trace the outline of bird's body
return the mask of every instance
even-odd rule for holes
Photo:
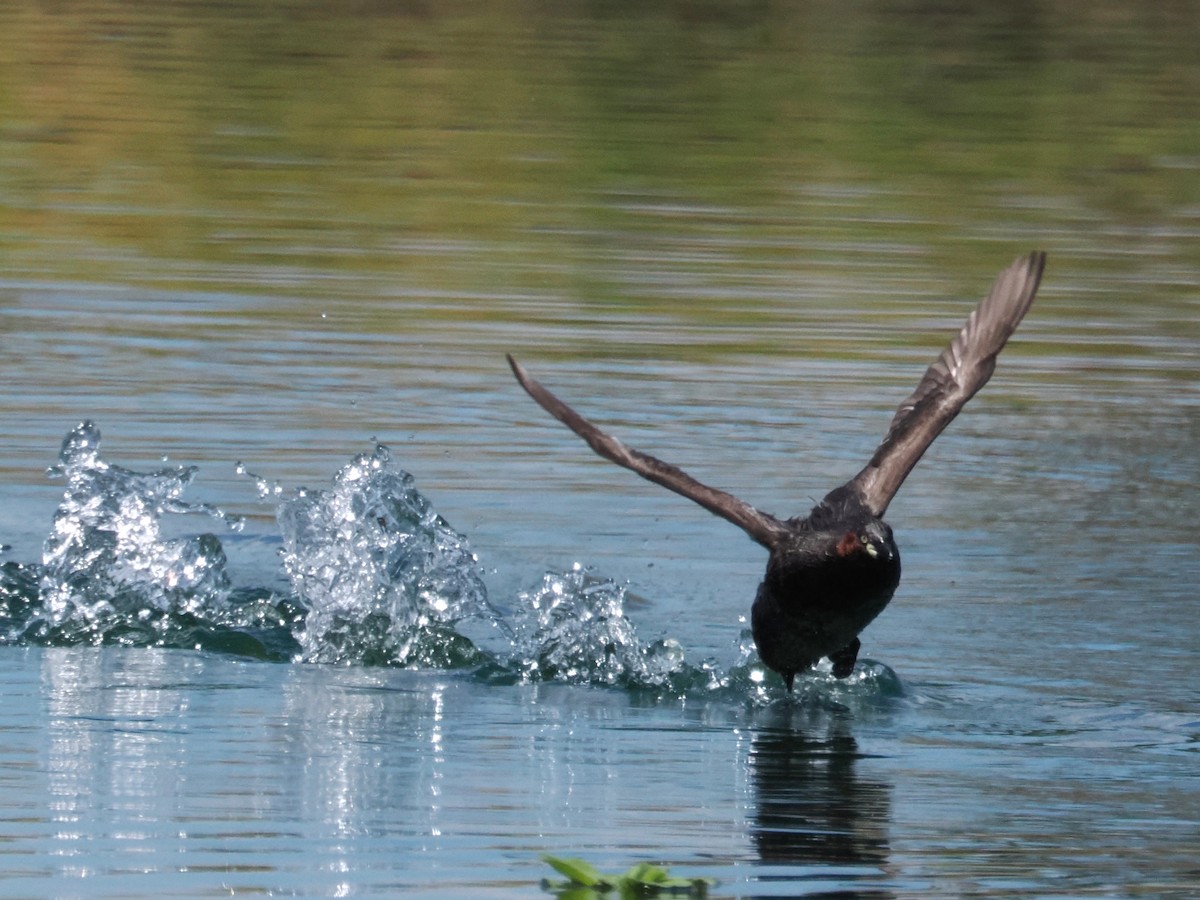
[[[882,518],[891,499],[925,450],[991,376],[997,356],[1031,305],[1041,279],[1046,255],[1036,252],[1017,261],[999,276],[989,295],[970,316],[962,330],[926,372],[916,390],[900,405],[884,438],[866,466],[854,478],[829,493],[807,516],[780,520],[724,492],[702,484],[674,466],[633,449],[600,430],[527,375],[516,361],[508,357],[516,378],[536,402],[582,437],[598,454],[696,502],[738,526],[770,552],[766,571],[752,607],[752,631],[762,661],[783,676],[790,690],[794,677],[825,657],[831,658],[834,674],[841,678],[851,674],[860,646],[858,635],[888,605],[900,580],[900,557],[890,528]]]
[[[783,675],[790,689],[795,674],[809,669],[825,656],[833,660],[835,675],[849,675],[857,657],[859,633],[888,605],[901,578],[900,557],[889,526],[858,504],[854,495],[843,496],[840,489],[820,503],[807,518],[789,520],[790,533],[771,548],[767,569],[752,606],[751,627],[759,655],[766,665]]]

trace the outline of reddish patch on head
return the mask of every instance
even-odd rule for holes
[[[853,532],[847,532],[840,540],[835,549],[836,556],[845,557],[850,555],[857,551],[860,546],[860,541],[858,535]]]

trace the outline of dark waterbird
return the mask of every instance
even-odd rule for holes
[[[899,407],[884,438],[865,467],[849,481],[827,494],[807,516],[780,520],[727,493],[702,484],[675,466],[629,447],[597,428],[531,377],[511,355],[507,358],[519,383],[539,405],[578,434],[599,455],[688,498],[738,526],[770,552],[767,569],[752,606],[752,631],[761,660],[784,677],[790,691],[795,676],[828,656],[839,679],[851,675],[860,647],[859,633],[888,605],[901,577],[900,557],[891,528],[882,518],[892,498],[924,452],[993,373],[997,357],[1033,302],[1045,265],[1045,253],[1036,252],[1017,260],[998,276],[989,294],[967,319],[967,323],[925,373],[914,392]]]

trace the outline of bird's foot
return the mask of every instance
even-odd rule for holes
[[[833,674],[836,678],[843,679],[851,675],[853,671],[861,645],[859,638],[854,638],[851,642],[841,649],[829,655],[829,659],[833,665]]]

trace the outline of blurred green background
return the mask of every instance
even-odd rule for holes
[[[1013,239],[1099,249],[1150,239],[1194,266],[1200,254],[1200,8],[1191,3],[879,2],[865,4],[736,2],[234,3],[10,2],[0,5],[0,257],[5,278],[73,279],[164,286],[201,282],[224,289],[330,293],[315,276],[340,278],[338,290],[370,296],[382,281],[464,291],[494,288],[554,290],[586,299],[621,295],[603,250],[634,245],[682,206],[682,231],[735,225],[751,262],[849,243],[916,242],[947,263],[974,258],[983,270],[1005,261],[988,242]]]

